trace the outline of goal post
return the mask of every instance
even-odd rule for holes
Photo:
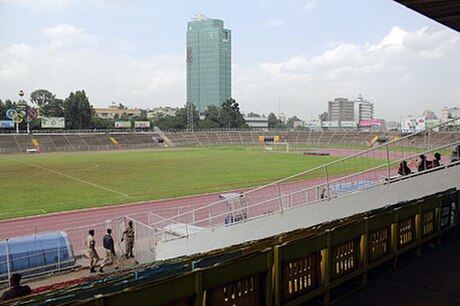
[[[289,143],[287,142],[266,142],[264,145],[264,152],[270,152],[285,153],[289,153]]]

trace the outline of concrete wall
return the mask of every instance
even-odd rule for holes
[[[156,248],[156,259],[162,259],[173,258],[178,256],[195,254],[272,236],[297,229],[310,227],[328,221],[338,219],[405,201],[416,199],[453,188],[460,188],[460,166],[454,166],[393,183],[376,187],[339,198],[334,198],[329,201],[316,203],[302,207],[298,207],[279,213],[254,220],[198,233],[185,238],[169,241],[159,242]]]

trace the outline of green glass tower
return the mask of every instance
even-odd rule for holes
[[[231,31],[223,27],[223,20],[211,19],[199,13],[192,21],[188,22],[187,29],[187,48],[186,52],[187,72],[187,102],[194,104],[197,110],[201,113],[205,111],[209,105],[222,105],[222,103],[231,98]]]

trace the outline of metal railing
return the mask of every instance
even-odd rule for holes
[[[35,289],[39,292],[12,302],[20,305],[64,304],[95,305],[145,305],[147,296],[151,305],[188,304],[225,305],[229,301],[236,305],[296,305],[308,303],[329,305],[366,286],[369,281],[387,274],[391,270],[423,254],[431,253],[438,244],[452,243],[458,228],[458,190],[453,189],[402,203],[393,203],[381,210],[377,210],[307,228],[254,241],[250,244],[232,246],[218,251],[127,268],[111,275],[103,274],[73,281],[56,288],[47,286]],[[398,296],[389,301],[402,302]],[[424,287],[418,293],[423,295]],[[445,269],[438,274],[446,273]],[[418,274],[412,276],[417,279]]]
[[[334,197],[339,197],[379,185],[391,183],[401,179],[409,178],[432,170],[418,171],[417,159],[422,153],[430,159],[430,154],[437,152],[446,153],[453,149],[460,143],[458,139],[441,145],[434,139],[430,139],[431,131],[452,123],[460,119],[456,118],[440,125],[420,132],[405,136],[377,146],[307,170],[260,187],[241,193],[239,197],[243,200],[237,205],[230,203],[231,199],[221,200],[172,216],[166,216],[157,211],[153,212],[158,215],[155,221],[149,224],[155,229],[155,242],[185,238],[200,230],[207,230],[219,227],[229,226],[235,223],[252,220],[299,206],[308,205],[321,201],[326,201]],[[413,174],[406,176],[398,176],[398,166],[404,160],[409,160],[408,164],[412,169]],[[442,162],[446,163],[445,157]]]
[[[21,254],[8,252],[8,242],[10,241],[27,238],[32,238],[36,235],[48,234],[46,232],[42,232],[27,236],[6,238],[1,242],[4,242],[5,250],[0,250],[0,254],[4,253],[4,259],[0,260],[0,283],[7,282],[12,273],[19,273],[29,276],[35,276],[43,274],[59,272],[63,269],[73,268],[76,265],[87,264],[83,261],[87,254],[86,238],[91,230],[95,230],[96,249],[100,257],[103,258],[103,251],[102,242],[107,228],[111,228],[117,256],[125,255],[125,245],[122,241],[123,233],[127,226],[129,220],[133,221],[135,234],[134,253],[138,262],[150,262],[154,260],[154,240],[153,229],[144,223],[147,221],[140,222],[131,218],[119,217],[102,222],[76,227],[61,229],[66,233],[69,243],[67,251],[70,258],[64,258],[58,254],[62,248],[62,237],[58,237],[54,240],[50,239],[45,240],[47,248],[34,250],[28,245],[24,245],[25,249],[21,249]],[[29,268],[22,268],[27,265]]]

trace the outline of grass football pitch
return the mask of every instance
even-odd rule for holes
[[[2,180],[0,187],[0,219],[4,219],[48,213],[175,197],[236,189],[261,185],[292,175],[339,158],[331,156],[304,156],[300,154],[277,154],[265,153],[261,147],[213,147],[182,150],[161,150],[122,152],[106,152],[63,154],[48,154],[29,156],[6,156],[0,157]]]

